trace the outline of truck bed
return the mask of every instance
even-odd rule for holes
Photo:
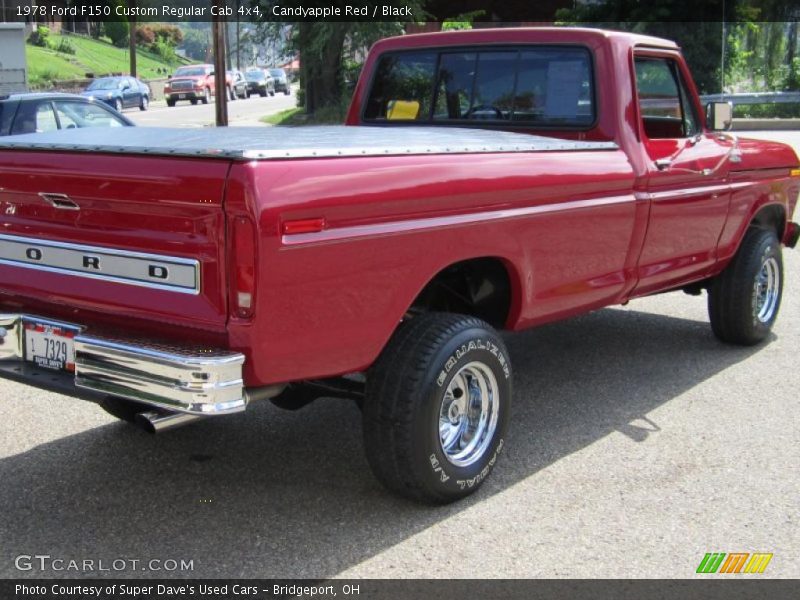
[[[0,138],[0,149],[56,151],[97,152],[120,154],[223,158],[235,160],[270,160],[327,157],[379,156],[467,153],[494,153],[610,150],[618,148],[614,142],[572,141],[533,135],[478,129],[439,127],[394,127],[390,130],[380,127],[360,126],[311,126],[297,128],[239,127],[192,129],[162,128],[95,128],[73,129]]]

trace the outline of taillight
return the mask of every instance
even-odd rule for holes
[[[232,246],[233,250],[232,265],[233,279],[231,283],[232,299],[235,315],[241,318],[250,318],[254,315],[255,303],[256,273],[256,251],[255,228],[251,220],[243,216],[234,217],[232,231],[233,241]]]

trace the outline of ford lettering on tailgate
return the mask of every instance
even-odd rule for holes
[[[195,260],[66,243],[0,234],[0,264],[92,278],[177,292],[196,294],[200,291],[199,261]]]

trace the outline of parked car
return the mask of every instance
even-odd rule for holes
[[[275,82],[271,75],[263,69],[254,68],[246,70],[245,76],[250,94],[256,93],[263,97],[267,95],[274,96],[275,92]]]
[[[120,112],[125,108],[136,107],[143,111],[147,110],[152,96],[151,91],[148,85],[136,78],[127,76],[115,76],[98,78],[91,82],[82,95],[102,101]]]
[[[201,100],[202,104],[207,104],[215,92],[214,66],[210,64],[200,64],[181,67],[177,69],[164,86],[164,93],[168,107],[173,107],[178,101],[187,100],[194,104]]]
[[[702,107],[688,67],[675,42],[631,33],[567,28],[515,28],[412,35],[378,41],[369,52],[344,127],[276,128],[131,129],[124,137],[102,129],[0,138],[0,171],[7,202],[0,243],[0,376],[98,401],[111,415],[160,431],[243,411],[254,402],[270,398],[280,408],[297,409],[319,398],[349,398],[361,409],[366,460],[380,481],[397,494],[432,503],[452,502],[477,490],[503,458],[530,462],[510,446],[526,433],[512,417],[513,367],[500,330],[517,331],[670,290],[707,296],[711,335],[728,344],[748,346],[770,341],[784,290],[783,249],[797,246],[800,225],[792,220],[800,191],[800,160],[791,146],[728,134],[733,106],[722,101]],[[252,450],[272,452],[307,442],[307,429],[296,423],[295,437]],[[684,344],[710,345],[696,328],[675,327]],[[647,378],[623,364],[607,377]],[[543,440],[560,435],[539,423]],[[737,426],[758,426],[754,412]],[[604,339],[584,340],[604,353]],[[344,436],[355,428],[330,422]]]
[[[283,68],[274,68],[268,70],[274,81],[274,87],[276,92],[282,92],[286,95],[290,95],[290,85],[288,77]]]
[[[227,71],[227,77],[230,82],[230,90],[232,93],[231,99],[239,98],[244,99],[249,98],[250,94],[248,83],[241,71],[237,70]]]
[[[130,120],[96,99],[79,95],[54,93],[23,93],[0,96],[0,136],[45,132],[61,129],[67,129],[93,127],[129,127],[134,125]]]

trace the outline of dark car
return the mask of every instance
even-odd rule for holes
[[[148,109],[151,96],[151,91],[148,85],[136,78],[127,76],[115,76],[96,79],[81,93],[85,96],[94,98],[103,102],[121,112],[124,108],[137,107],[143,111]]]
[[[268,70],[273,79],[276,92],[281,91],[286,95],[290,95],[290,86],[287,74],[282,68],[274,68]]]
[[[126,127],[134,125],[131,121],[99,101],[79,95],[52,93],[25,93],[0,96],[0,136],[44,132],[62,129],[93,127]]]
[[[230,81],[230,88],[232,95],[232,99],[239,98],[245,99],[250,97],[250,93],[248,83],[241,71],[237,70],[227,71],[228,80]]]
[[[267,94],[274,96],[275,92],[275,84],[273,79],[269,73],[262,69],[255,68],[246,70],[245,76],[250,94],[258,94],[264,98]]]

